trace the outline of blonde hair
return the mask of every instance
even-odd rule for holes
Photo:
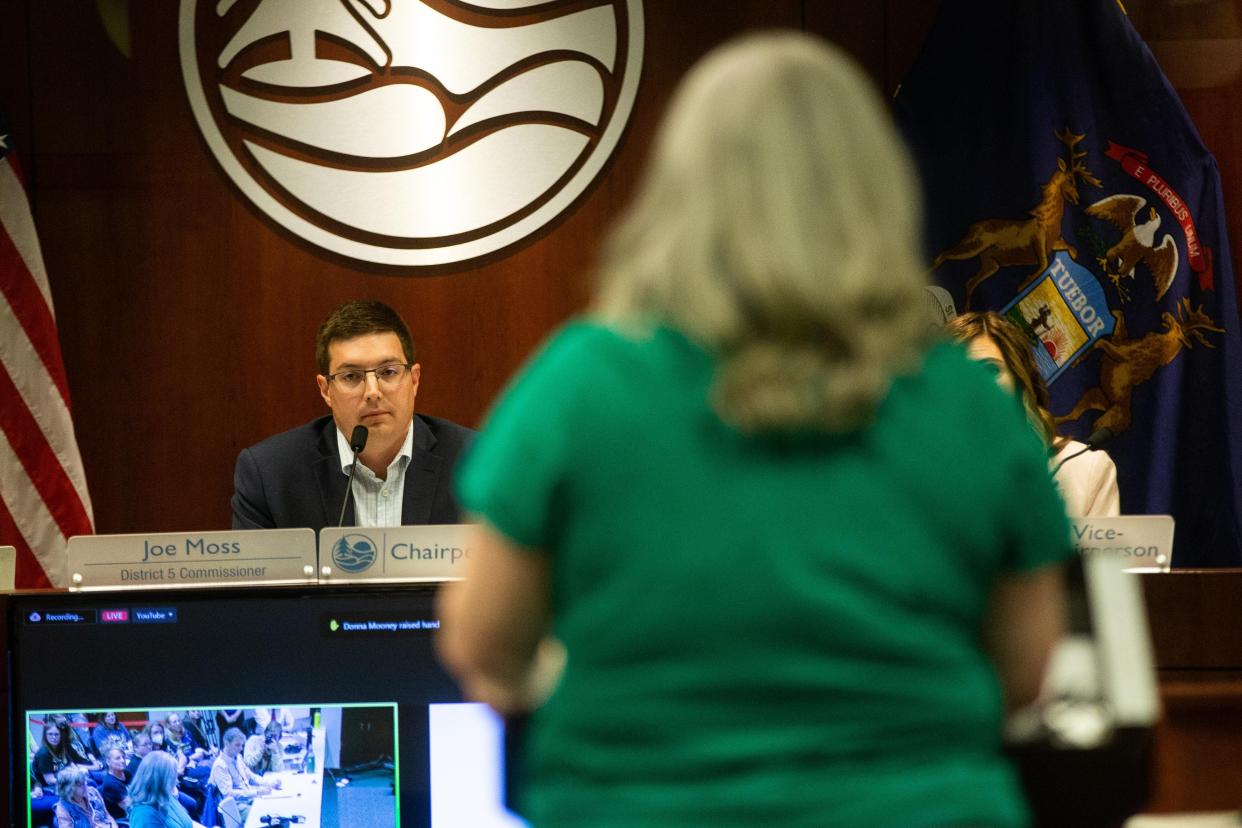
[[[172,799],[172,792],[177,782],[177,760],[171,755],[163,751],[153,751],[143,758],[128,787],[134,805],[143,804],[151,806],[161,813],[166,812]]]
[[[87,779],[87,772],[78,765],[66,765],[56,773],[56,793],[60,799],[67,802],[72,800],[75,787],[78,783],[83,782]]]
[[[881,102],[864,74],[838,50],[812,37],[795,33],[754,34],[717,49],[692,69],[673,99],[639,195],[605,247],[595,308],[604,319],[625,328],[666,322],[716,352],[720,361],[713,389],[713,404],[724,420],[746,431],[807,428],[844,432],[866,423],[897,372],[915,368],[928,335],[919,252],[919,201],[911,164]]]

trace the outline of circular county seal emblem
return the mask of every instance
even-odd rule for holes
[[[400,268],[451,265],[495,253],[533,235],[563,213],[595,181],[618,144],[633,107],[642,66],[644,17],[640,0],[180,0],[179,41],[183,76],[194,117],[213,155],[236,187],[270,220],[315,246],[355,260]]]
[[[377,557],[377,547],[369,537],[359,534],[348,534],[341,537],[332,547],[332,559],[337,568],[347,573],[357,573],[367,570],[375,561]]]

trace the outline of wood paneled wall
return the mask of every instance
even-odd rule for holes
[[[240,448],[322,413],[314,382],[311,338],[327,310],[348,297],[376,297],[401,309],[414,331],[424,372],[418,408],[471,425],[478,424],[495,394],[525,357],[558,323],[583,307],[589,295],[591,266],[598,242],[631,193],[665,102],[683,72],[709,48],[742,31],[780,26],[807,28],[844,46],[891,95],[916,57],[938,5],[936,0],[887,0],[865,4],[832,0],[646,0],[646,58],[639,95],[627,134],[601,181],[546,236],[487,266],[430,276],[396,276],[329,258],[272,227],[230,186],[195,127],[182,83],[177,44],[177,6],[168,0],[98,0],[94,3],[0,0],[0,96],[23,159],[54,297],[78,431],[99,532],[226,528],[233,462]],[[1231,123],[1242,85],[1236,78],[1184,90],[1187,106],[1221,166],[1232,229],[1242,222],[1242,141]],[[1169,0],[1128,3],[1136,21],[1174,51],[1222,29]],[[123,54],[105,32],[99,8],[128,8],[130,55]],[[1201,16],[1237,1],[1194,4]]]

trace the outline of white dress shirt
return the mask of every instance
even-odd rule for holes
[[[413,436],[413,424],[411,423],[400,451],[388,467],[386,479],[381,480],[372,470],[359,462],[352,484],[352,492],[355,509],[355,525],[361,527],[397,526],[401,524],[405,472],[412,458]],[[348,439],[338,428],[337,434],[342,473],[348,476],[353,454]]]

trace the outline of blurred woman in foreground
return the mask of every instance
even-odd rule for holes
[[[1046,655],[1062,625],[1059,562],[1070,554],[1069,531],[1039,444],[1010,400],[956,345],[930,343],[919,262],[917,193],[910,166],[880,101],[861,72],[835,49],[803,35],[768,33],[719,48],[692,70],[673,100],[637,201],[609,242],[592,316],[561,329],[500,399],[459,477],[459,496],[480,521],[467,579],[443,594],[441,655],[471,695],[507,712],[525,710],[538,643],[551,633],[569,653],[561,679],[531,722],[524,810],[536,826],[1020,826],[1026,810],[999,745],[1002,711],[1035,697]]]
[[[950,320],[944,329],[956,341],[964,343],[971,358],[984,363],[992,369],[999,385],[1019,398],[1031,425],[1047,447],[1050,467],[1059,467],[1054,478],[1066,505],[1067,514],[1077,517],[1111,517],[1120,515],[1119,494],[1115,464],[1103,450],[1087,451],[1087,444],[1057,434],[1049,406],[1049,393],[1032,355],[1030,342],[1015,325],[995,312],[966,312]]]

